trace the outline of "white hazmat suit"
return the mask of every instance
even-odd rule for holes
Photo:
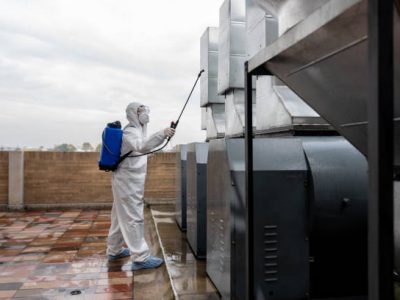
[[[150,257],[151,253],[144,237],[144,217],[143,213],[144,205],[143,200],[145,179],[147,168],[147,155],[142,156],[126,158],[112,175],[112,190],[114,199],[111,216],[111,226],[109,232],[107,254],[113,256],[117,255],[122,252],[124,240],[129,250],[134,262],[143,262]],[[142,125],[139,120],[138,109],[145,107],[139,103],[130,103],[126,109],[126,113],[129,123],[124,129],[121,150],[122,155],[132,150],[131,156],[145,153],[161,145],[168,136],[163,129],[146,139],[146,124]]]

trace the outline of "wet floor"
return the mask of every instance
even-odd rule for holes
[[[187,300],[191,299],[195,300],[206,299],[220,299],[214,286],[206,275],[206,265],[205,260],[196,260],[190,248],[187,243],[185,234],[180,231],[175,221],[173,207],[171,206],[152,206],[152,213],[160,238],[166,260],[168,271],[171,277],[171,282],[175,293],[178,297],[177,298]]]
[[[75,210],[15,212],[0,212],[0,299],[97,299],[173,299],[173,294],[165,265],[155,270],[142,270],[134,273],[130,271],[131,262],[129,258],[109,263],[105,252],[106,248],[106,240],[110,223],[110,210],[86,211],[77,209]],[[146,239],[154,254],[161,256],[161,249],[150,211],[146,208],[145,217]]]

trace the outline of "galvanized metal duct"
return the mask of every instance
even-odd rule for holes
[[[201,99],[200,104],[202,107],[202,129],[207,129],[206,136],[207,140],[225,137],[224,136],[225,132],[225,118],[224,103],[225,101],[223,96],[219,96],[217,92],[218,64],[218,28],[208,27],[201,38],[201,47],[200,52],[201,68],[205,70],[204,74],[201,78],[200,84],[201,90]]]
[[[205,107],[201,107],[201,130],[206,130],[207,128],[207,108]]]
[[[281,84],[272,76],[259,76],[256,85],[257,109],[256,113],[257,119],[257,131],[265,133],[272,133],[296,130],[333,130],[323,118],[322,118],[309,106],[289,88],[285,85]]]
[[[286,86],[273,76],[258,76],[255,84],[256,90],[256,95],[252,100],[256,99],[257,110],[253,104],[253,121],[257,118],[257,123],[253,122],[253,125],[257,124],[256,129],[256,134],[291,132],[293,130],[299,129],[304,130],[322,130],[331,129],[325,121],[299,97]],[[273,43],[278,37],[278,24],[276,19],[268,12],[262,9],[256,4],[256,0],[246,0],[246,32],[247,54],[249,58],[253,57],[257,52]],[[244,101],[242,107],[244,120]],[[230,132],[227,125],[227,134]],[[228,116],[228,109],[226,108],[227,118]]]
[[[330,0],[307,18],[280,37],[277,41],[257,54],[249,63],[250,71],[263,64],[271,72],[278,77],[317,112],[330,123],[358,149],[367,156],[367,110],[368,88],[368,64],[367,43],[368,39],[367,24],[367,1],[353,0],[340,1]],[[400,166],[400,29],[400,16],[395,12],[394,22],[395,96],[396,101],[394,110],[395,134],[395,165]]]
[[[267,13],[256,4],[254,0],[246,0],[246,49],[247,57],[250,58],[256,54],[259,51],[276,40],[278,36],[278,26],[277,19],[272,16],[271,14]]]
[[[244,110],[244,89],[232,89],[226,94],[225,99],[225,137],[235,137],[244,136],[245,117]],[[255,91],[253,91],[254,96],[253,107],[253,127],[256,128],[256,102]]]
[[[279,26],[279,36],[280,36],[292,27],[304,19],[321,6],[328,2],[329,0],[267,0],[255,0],[259,5],[269,13],[270,13],[277,18]]]
[[[207,107],[207,131],[206,136],[208,141],[212,139],[223,138],[225,135],[225,109],[224,104],[212,104]]]
[[[218,70],[218,28],[212,27],[208,27],[203,34],[200,40],[200,68],[204,70],[204,74],[202,76],[200,80],[200,106],[203,107],[212,104],[219,103],[224,104],[224,96],[218,96],[217,90]]]
[[[246,35],[245,14],[245,0],[225,0],[220,8],[219,27],[218,56],[218,93],[222,95],[232,88],[244,88],[244,71],[243,66],[246,59],[246,46],[245,39]]]

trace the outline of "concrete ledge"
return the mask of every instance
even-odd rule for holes
[[[193,254],[187,242],[186,235],[180,231],[175,219],[175,210],[173,206],[169,205],[154,205],[151,209],[151,213],[161,248],[163,254],[175,299],[197,299],[220,300],[221,298],[218,292],[206,273],[206,260],[197,260]]]
[[[175,199],[173,198],[145,198],[144,200],[145,204],[150,205],[171,205],[175,204]]]
[[[29,204],[22,206],[11,206],[4,204],[0,204],[0,211],[4,211],[27,210],[40,210],[63,209],[108,209],[112,208],[112,202],[110,203],[80,203],[74,204],[76,203],[67,204],[69,203],[49,204]],[[159,205],[170,205],[174,204],[174,199],[146,199],[145,202],[146,206]]]
[[[91,204],[85,203],[81,203],[77,204],[73,203],[74,204],[67,204],[61,203],[59,204],[29,204],[24,207],[27,210],[33,210],[54,209],[109,209],[112,207],[112,203],[89,203]]]

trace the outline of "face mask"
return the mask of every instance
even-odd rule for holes
[[[143,125],[147,124],[149,121],[149,115],[145,113],[140,113],[138,117],[139,117],[139,122]]]

